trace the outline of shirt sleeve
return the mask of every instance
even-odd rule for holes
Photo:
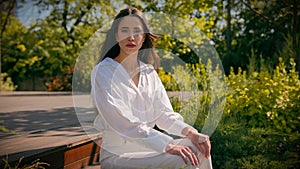
[[[158,73],[155,73],[156,85],[157,89],[155,91],[154,106],[155,111],[160,113],[161,115],[158,119],[156,123],[157,126],[161,129],[165,130],[167,133],[183,137],[185,137],[186,136],[182,135],[182,130],[186,127],[191,127],[189,124],[185,123],[183,118],[179,113],[175,112],[174,111],[170,102],[169,98],[165,89],[160,79],[157,74]]]
[[[105,76],[111,76],[108,74],[106,75],[102,72],[100,72],[95,68],[92,73],[92,90],[91,94],[94,101],[95,105],[99,112],[98,116],[102,116],[102,117],[112,130],[113,130],[126,139],[133,141],[139,144],[141,144],[158,152],[164,152],[167,145],[173,139],[169,136],[154,129],[150,127],[145,123],[140,121],[132,112],[128,105],[124,101],[125,97],[121,94],[129,88],[121,81],[117,81],[116,83],[112,83],[111,78]],[[95,128],[97,128],[97,124],[94,124]]]

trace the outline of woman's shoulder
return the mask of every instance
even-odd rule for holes
[[[101,70],[105,70],[103,69],[110,70],[108,69],[116,67],[119,65],[116,65],[115,61],[113,59],[109,58],[105,58],[105,59],[101,61],[96,65],[95,64],[94,69]]]
[[[155,72],[155,70],[153,66],[154,65],[143,63],[145,62],[140,61],[140,70],[141,72],[152,73],[154,70]]]
[[[108,57],[104,59],[96,65],[100,66],[116,66],[116,61],[115,61],[111,58]]]
[[[92,76],[94,73],[94,76],[109,76],[110,74],[115,72],[117,65],[115,65],[115,64],[111,58],[106,58],[93,67],[92,72]]]

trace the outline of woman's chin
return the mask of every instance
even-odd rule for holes
[[[138,50],[136,49],[128,49],[127,48],[126,53],[128,56],[131,55],[137,54]]]

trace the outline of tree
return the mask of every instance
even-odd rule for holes
[[[39,21],[35,27],[38,28],[38,33],[41,39],[45,41],[44,45],[50,57],[46,59],[44,65],[49,65],[47,72],[51,79],[46,84],[49,90],[71,90],[72,75],[76,60],[82,48],[95,31],[103,25],[103,20],[108,18],[112,12],[113,8],[109,2],[99,3],[92,1],[71,1],[66,0],[57,2],[49,1],[37,1],[36,5],[40,5],[43,8],[52,8],[50,15],[43,20]],[[99,11],[103,12],[100,15]]]
[[[5,31],[9,21],[11,15],[14,8],[15,8],[16,0],[11,0],[13,1],[4,1],[0,2],[1,9],[0,12],[0,16],[1,20],[0,27],[1,31],[0,29],[0,82],[1,82],[2,82],[2,39],[4,31]],[[2,89],[1,83],[0,84],[0,92]]]
[[[154,33],[158,33],[160,37],[157,43],[157,48],[162,49],[159,54],[161,58],[166,55],[172,55],[181,59],[187,63],[198,63],[199,58],[196,54],[196,49],[191,46],[198,45],[202,43],[204,44],[210,45],[211,41],[208,39],[212,38],[213,34],[212,30],[215,25],[215,15],[216,11],[214,7],[215,5],[214,1],[204,0],[186,0],[178,1],[174,0],[166,1],[148,1],[144,0],[136,2],[135,1],[125,0],[124,3],[131,5],[143,10],[146,14],[150,21],[150,24],[154,31]]]
[[[248,68],[246,67],[249,62],[249,58],[253,55],[258,59],[261,57],[268,61],[271,64],[276,65],[277,59],[278,56],[282,55],[282,50],[286,50],[283,44],[290,33],[291,37],[290,41],[292,41],[289,51],[294,51],[287,54],[291,56],[280,56],[285,58],[288,63],[288,57],[292,57],[296,60],[298,69],[299,71],[299,50],[300,44],[298,39],[299,35],[298,31],[299,27],[299,6],[298,2],[292,0],[286,1],[281,1],[275,0],[267,1],[251,0],[253,1],[236,0],[231,2],[231,26],[233,26],[231,30],[232,42],[231,52],[227,50],[224,50],[224,45],[218,46],[218,51],[222,53],[224,63],[229,62],[229,66]],[[217,40],[217,44],[221,44],[223,43]],[[234,60],[238,60],[238,62],[231,62]],[[226,36],[224,32],[221,36]],[[225,19],[221,17],[221,21]]]
[[[51,11],[48,17],[37,20],[26,28],[16,21],[16,24],[12,25],[11,29],[4,32],[7,42],[2,51],[5,51],[3,59],[6,64],[5,68],[16,84],[22,84],[27,79],[32,79],[32,88],[27,88],[25,89],[35,90],[36,88],[35,84],[40,83],[45,83],[49,90],[71,90],[72,75],[74,66],[81,49],[93,33],[102,26],[105,20],[110,20],[114,11],[114,5],[108,1],[102,2],[100,3],[92,1],[74,1],[70,0],[56,1],[43,1],[35,0],[35,4],[39,9],[40,11],[49,10]]]

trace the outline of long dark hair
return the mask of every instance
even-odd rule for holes
[[[111,27],[107,32],[106,38],[104,42],[100,51],[100,56],[99,63],[103,60],[108,57],[113,59],[118,56],[120,52],[120,48],[115,36],[118,30],[119,25],[123,17],[130,15],[131,16],[137,17],[141,22],[142,23],[145,34],[145,39],[138,53],[138,58],[142,61],[146,63],[152,64],[155,68],[158,68],[159,64],[159,58],[155,52],[155,41],[158,37],[157,35],[153,34],[150,30],[150,28],[142,12],[136,8],[132,7],[128,7],[120,11],[114,19],[114,20]]]

